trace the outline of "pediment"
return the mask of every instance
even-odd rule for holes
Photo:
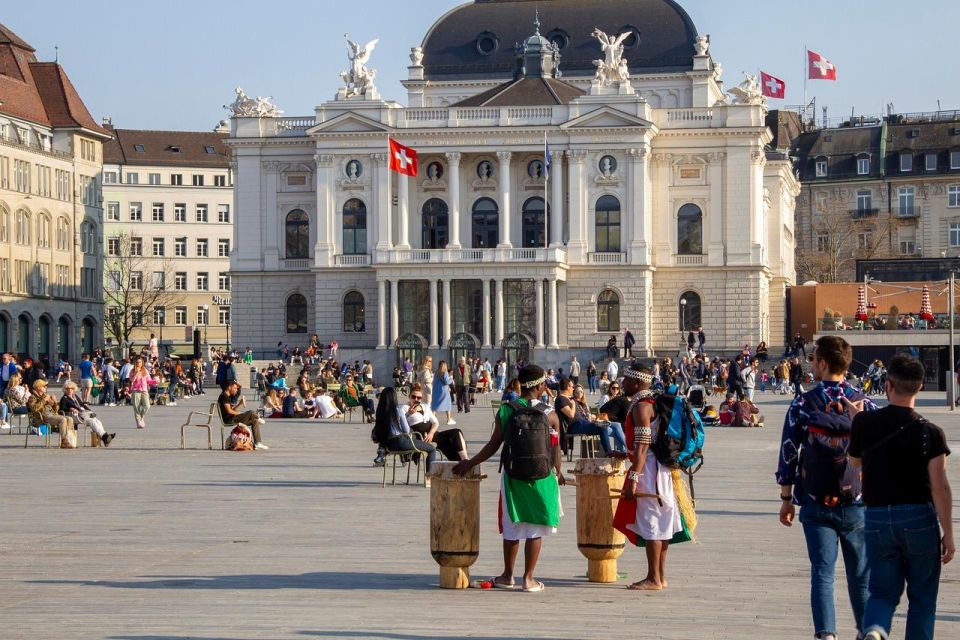
[[[392,131],[388,126],[359,114],[348,112],[315,126],[306,131],[307,135],[321,134],[326,133],[375,133],[380,134]]]
[[[654,124],[646,120],[609,107],[603,107],[573,119],[561,125],[561,129],[617,128],[630,127],[649,128]]]

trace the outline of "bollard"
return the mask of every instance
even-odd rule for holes
[[[623,552],[626,540],[624,535],[613,528],[612,524],[625,478],[624,461],[606,458],[579,459],[573,472],[576,477],[577,538],[578,548],[588,561],[587,577],[590,582],[603,583],[617,582],[617,560]]]
[[[430,536],[431,555],[440,567],[440,587],[446,589],[467,589],[470,585],[469,567],[476,562],[479,552],[480,522],[480,481],[486,477],[481,475],[479,466],[474,468],[465,476],[458,476],[452,473],[456,462],[435,462],[429,475],[431,479]]]

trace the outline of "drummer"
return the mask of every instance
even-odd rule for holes
[[[542,546],[542,538],[556,533],[562,511],[560,503],[559,486],[566,483],[560,468],[559,442],[559,422],[555,413],[548,407],[544,407],[551,429],[558,434],[553,451],[555,462],[555,473],[539,480],[523,481],[511,478],[504,470],[501,476],[500,506],[498,510],[503,543],[504,572],[494,579],[494,588],[509,589],[517,588],[514,579],[514,566],[519,550],[519,541],[524,539],[525,569],[521,585],[524,592],[541,592],[545,586],[533,576]],[[496,418],[496,426],[488,443],[473,458],[460,462],[454,469],[455,474],[464,475],[472,468],[488,459],[499,450],[504,440],[504,432],[514,409],[508,404],[503,404]],[[540,404],[539,398],[546,392],[546,374],[540,366],[526,365],[518,374],[522,397],[516,402],[531,408]]]
[[[467,460],[468,456],[464,437],[460,429],[449,429],[442,431],[438,430],[439,422],[429,406],[429,402],[425,403],[421,383],[413,383],[409,395],[409,403],[400,407],[406,416],[407,422],[411,429],[422,434],[425,442],[433,444],[448,460],[453,461]]]

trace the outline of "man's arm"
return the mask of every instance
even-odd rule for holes
[[[459,462],[454,468],[453,472],[458,475],[465,475],[469,470],[487,460],[498,451],[503,442],[503,438],[499,423],[499,414],[495,421],[496,423],[488,443],[476,454],[468,460]]]
[[[651,421],[653,414],[653,408],[647,402],[639,402],[633,409],[633,416],[635,428],[639,431],[637,438],[637,444],[634,454],[632,465],[627,474],[627,480],[624,484],[622,494],[623,498],[632,498],[636,493],[639,475],[643,468],[652,437],[651,430]]]
[[[947,564],[953,559],[955,552],[955,546],[953,534],[952,509],[952,490],[946,472],[946,455],[942,454],[929,461],[928,470],[933,500],[943,533],[942,540],[942,549],[941,560],[943,564]]]
[[[802,438],[801,400],[799,398],[791,404],[785,419],[781,440],[780,456],[776,476],[781,498],[791,494],[796,478],[799,459],[799,450]],[[791,500],[782,499],[779,520],[785,526],[792,526],[795,515],[795,508]]]

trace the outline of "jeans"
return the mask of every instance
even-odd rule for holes
[[[111,403],[115,403],[114,391],[115,385],[115,381],[111,380],[104,380],[101,392],[101,406]]]
[[[609,439],[613,437],[616,450],[622,452],[626,452],[627,448],[624,433],[622,427],[619,423],[611,422],[592,422],[581,419],[573,421],[566,429],[568,435],[595,435],[599,437],[604,453],[608,453],[611,451]]]
[[[934,638],[935,617],[941,567],[940,553],[941,539],[939,524],[935,509],[931,504],[906,504],[883,507],[871,507],[866,509],[865,528],[866,547],[870,568],[870,594],[863,620],[864,632],[878,630],[883,638],[887,638],[891,628],[892,618],[906,585],[908,601],[905,640],[925,640]]]
[[[495,378],[495,387],[497,392],[503,392],[506,383],[505,376],[497,375]]]
[[[745,387],[744,390],[746,398],[752,402],[753,402],[754,398],[755,388],[753,387]]]
[[[834,597],[835,566],[838,555],[838,542],[843,555],[849,597],[858,629],[862,631],[862,622],[869,593],[868,588],[869,571],[864,540],[864,507],[860,505],[830,507],[819,505],[805,505],[800,508],[799,519],[803,526],[811,567],[811,605],[816,634],[837,633]]]
[[[8,415],[9,409],[7,404],[1,401],[0,402],[0,423],[6,423]]]
[[[588,383],[589,393],[594,394],[597,390],[597,375],[588,376]]]
[[[437,458],[437,451],[436,447],[417,438],[413,438],[410,434],[403,434],[389,438],[385,444],[387,450],[392,451],[407,451],[415,448],[426,453],[426,470],[428,474]]]

